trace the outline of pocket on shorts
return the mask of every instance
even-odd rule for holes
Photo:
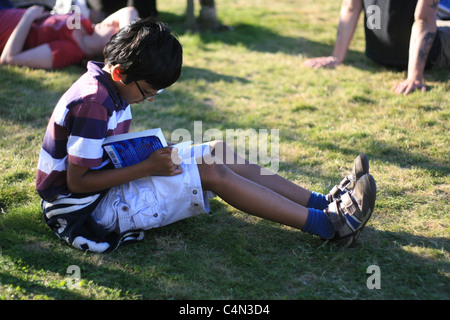
[[[163,216],[159,206],[151,182],[145,179],[140,179],[130,182],[124,192],[124,198],[129,208],[129,214],[130,224],[136,229],[145,229],[143,230],[154,228],[160,226]]]

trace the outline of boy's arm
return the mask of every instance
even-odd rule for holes
[[[40,6],[32,6],[28,8],[9,38],[0,57],[0,63],[3,64],[22,65],[37,68],[43,68],[47,69],[52,68],[52,56],[50,48],[47,44],[39,46],[29,50],[23,51],[24,46],[33,22],[35,20],[49,14],[44,12],[44,8]]]
[[[332,68],[342,63],[346,55],[356,27],[361,12],[363,7],[363,3],[362,0],[343,0],[340,13],[340,18],[336,40],[333,52],[331,56],[314,58],[305,61],[306,66],[315,68],[326,67]]]
[[[73,164],[69,162],[67,170],[67,184],[71,192],[76,193],[86,193],[102,191],[121,184],[147,176],[155,175],[170,176],[182,173],[182,169],[173,162],[172,157],[173,148],[169,147],[165,147],[157,150],[151,154],[149,158],[135,165],[122,168],[107,170],[90,170],[90,168]]]
[[[424,71],[429,52],[432,46],[437,30],[436,19],[439,0],[418,0],[415,12],[415,21],[412,28],[410,43],[408,66],[408,74],[407,79],[394,86],[393,90],[398,94],[402,94],[406,95],[415,90],[418,89],[425,91],[426,87],[423,83]]]

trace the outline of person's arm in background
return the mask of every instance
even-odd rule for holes
[[[361,12],[363,7],[362,0],[344,0],[341,7],[340,14],[340,18],[336,40],[332,56],[312,58],[305,61],[305,65],[316,69],[322,67],[326,67],[331,68],[335,67],[343,62],[347,53],[351,41]]]
[[[33,22],[37,19],[41,18],[49,14],[44,12],[44,8],[40,6],[32,6],[28,8],[9,38],[4,48],[0,57],[0,64],[7,64],[23,66],[28,66],[34,68],[41,68],[48,69],[52,68],[53,60],[51,50],[47,43],[34,48],[24,51],[24,46]]]
[[[133,7],[124,7],[113,13],[103,20],[101,23],[102,24],[110,25],[113,24],[117,26],[119,30],[120,29],[128,25],[132,22],[137,18],[139,18],[139,15],[137,10]]]
[[[402,94],[406,95],[419,88],[422,92],[426,92],[426,87],[423,82],[425,67],[428,55],[433,43],[437,29],[436,20],[437,12],[437,8],[439,4],[439,0],[418,0],[415,12],[415,21],[412,28],[409,51],[408,70],[407,79],[400,82],[393,87],[394,92],[398,94]]]

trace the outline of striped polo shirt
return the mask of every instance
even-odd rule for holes
[[[103,140],[108,136],[129,132],[131,120],[131,113],[130,106],[119,95],[113,86],[108,73],[102,70],[104,64],[90,61],[87,66],[87,72],[78,79],[59,100],[52,114],[47,127],[39,157],[36,181],[36,188],[42,199],[49,202],[66,197],[71,196],[66,180],[66,172],[68,162],[93,169],[99,169],[110,163],[102,147]]]

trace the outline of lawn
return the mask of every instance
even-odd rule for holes
[[[426,84],[431,88],[427,93],[416,92],[405,97],[394,94],[390,88],[406,76],[404,72],[380,67],[365,57],[362,20],[357,30],[345,63],[334,70],[310,70],[302,65],[307,58],[332,53],[337,24],[340,1],[240,0],[218,1],[218,15],[222,22],[234,28],[229,32],[191,32],[184,27],[184,1],[171,0],[158,2],[161,19],[167,22],[178,36],[184,48],[184,69],[180,80],[154,101],[133,106],[133,132],[160,126],[169,140],[175,129],[202,130],[200,134],[210,129],[225,135],[228,130],[265,130],[279,137],[277,173],[311,190],[326,193],[352,170],[353,159],[361,152],[370,157],[370,169],[378,185],[376,211],[355,246],[346,248],[325,245],[321,240],[291,228],[250,216],[231,207],[218,198],[212,200],[210,213],[146,232],[145,240],[105,255],[81,252],[63,243],[44,225],[34,184],[39,151],[47,122],[59,97],[85,71],[82,66],[74,66],[56,71],[32,70],[27,68],[0,66],[0,299],[156,299],[167,300],[190,299],[259,299],[282,300],[311,299],[429,299],[448,300],[450,296],[450,218],[450,146],[449,142],[450,98],[449,69],[426,72]]]

